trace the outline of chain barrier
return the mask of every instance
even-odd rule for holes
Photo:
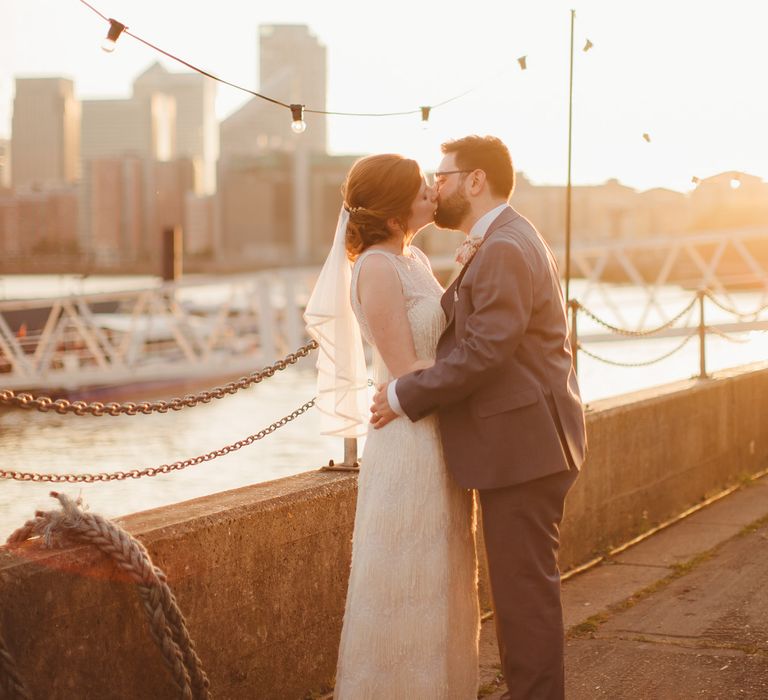
[[[248,388],[293,365],[318,347],[317,341],[311,340],[310,342],[267,367],[219,387],[178,398],[167,400],[136,402],[100,402],[70,401],[64,398],[54,399],[47,396],[35,397],[28,393],[17,394],[11,390],[0,390],[0,405],[28,409],[34,409],[45,413],[52,411],[61,414],[71,413],[78,416],[90,415],[97,416],[109,416],[163,413],[194,407]]]
[[[717,299],[711,291],[707,290],[705,293],[712,303],[720,309],[737,317],[741,321],[755,321],[763,311],[768,310],[768,304],[766,304],[754,311],[745,313],[738,310]]]
[[[236,442],[205,454],[179,461],[154,467],[124,471],[93,473],[44,473],[24,472],[0,469],[0,479],[20,481],[54,483],[86,483],[120,481],[128,479],[137,479],[147,476],[151,477],[160,474],[165,474],[201,464],[229,454],[262,439],[308,411],[315,403],[315,397],[291,413],[258,432]]]
[[[696,330],[690,334],[678,345],[670,351],[659,357],[646,361],[626,363],[605,358],[587,350],[580,342],[577,349],[593,359],[606,364],[619,367],[643,367],[652,365],[662,361],[670,357],[682,349],[693,338],[697,335],[698,331]]]
[[[711,332],[730,343],[739,344],[748,344],[751,340],[748,338],[737,338],[731,334],[727,333],[716,327],[708,326],[706,331]]]
[[[618,327],[604,320],[576,300],[571,301],[577,310],[608,330],[614,333],[634,337],[642,337],[656,334],[673,326],[689,311],[694,307],[698,297],[694,297],[688,305],[677,315],[662,325],[655,328],[636,331]],[[710,290],[706,290],[704,294],[713,304],[722,310],[734,316],[741,321],[755,321],[763,311],[768,310],[768,303],[751,312],[742,312],[734,307],[730,306],[716,298]],[[715,333],[722,336],[722,332],[712,328]]]
[[[688,312],[692,310],[698,300],[695,296],[689,304],[674,317],[660,326],[655,328],[635,331],[621,328],[613,325],[603,320],[586,307],[582,306],[577,300],[572,302],[576,307],[578,312],[580,311],[597,323],[612,332],[618,334],[633,337],[644,337],[656,334],[673,326],[685,316]]]

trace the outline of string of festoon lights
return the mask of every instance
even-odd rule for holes
[[[157,52],[208,78],[289,110],[291,114],[291,128],[298,135],[306,130],[305,114],[360,117],[389,117],[413,115],[420,115],[422,126],[427,126],[432,111],[474,92],[475,87],[435,104],[421,106],[415,109],[390,112],[346,112],[322,110],[308,107],[304,104],[284,102],[219,77],[171,53],[131,32],[126,24],[105,15],[85,0],[79,1],[109,24],[108,32],[100,47],[106,52],[110,53],[115,50],[118,39],[124,34],[129,36]],[[522,70],[526,69],[524,56],[518,59]]]
[[[171,53],[131,32],[126,24],[107,16],[85,0],[78,0],[110,25],[101,46],[104,51],[110,53],[115,50],[118,39],[124,34],[130,36],[148,47],[198,73],[223,84],[287,109],[291,112],[292,130],[297,133],[302,133],[307,129],[303,114],[315,114],[337,116],[370,117],[389,117],[415,115],[421,115],[422,127],[427,125],[432,111],[466,96],[475,91],[475,87],[435,104],[421,106],[410,110],[387,112],[350,112],[332,111],[310,108],[303,104],[289,104],[221,78]],[[528,69],[526,54],[517,59],[520,70],[524,71]],[[587,38],[582,51],[588,52],[595,45]]]
[[[138,35],[131,32],[126,24],[107,16],[85,0],[78,0],[110,25],[107,34],[102,43],[102,49],[107,52],[114,51],[119,38],[124,34],[129,36],[157,52],[206,77],[291,111],[291,129],[299,135],[307,129],[304,114],[359,117],[390,117],[420,115],[422,126],[426,128],[433,110],[460,99],[477,90],[477,86],[435,104],[420,106],[414,109],[388,112],[346,112],[315,109],[299,103],[287,103],[221,78],[169,52]],[[521,71],[528,70],[528,55],[521,55],[516,61]],[[587,53],[596,45],[587,37],[581,51]],[[652,143],[651,133],[643,132],[640,137],[648,144]],[[690,181],[697,186],[702,180],[694,175]],[[737,177],[732,184],[735,189],[741,184]]]

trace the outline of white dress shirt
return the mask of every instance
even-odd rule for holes
[[[505,203],[487,212],[478,219],[472,227],[468,235],[469,238],[483,238],[487,232],[492,223],[509,205]],[[388,384],[387,389],[387,396],[388,402],[392,410],[400,416],[404,416],[405,414],[400,405],[396,392],[396,388],[397,378]]]

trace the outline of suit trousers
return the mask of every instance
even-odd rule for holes
[[[560,592],[560,575],[557,558],[559,543],[559,525],[562,519],[565,496],[577,477],[578,471],[573,468],[510,487],[479,490],[486,551],[502,670],[508,687],[504,700],[561,700],[564,696],[564,633]]]

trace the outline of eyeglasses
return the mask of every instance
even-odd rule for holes
[[[450,171],[441,171],[435,172],[432,176],[432,185],[440,188],[446,181],[448,176],[453,174],[462,173],[469,173],[474,171],[472,170],[452,170]]]

